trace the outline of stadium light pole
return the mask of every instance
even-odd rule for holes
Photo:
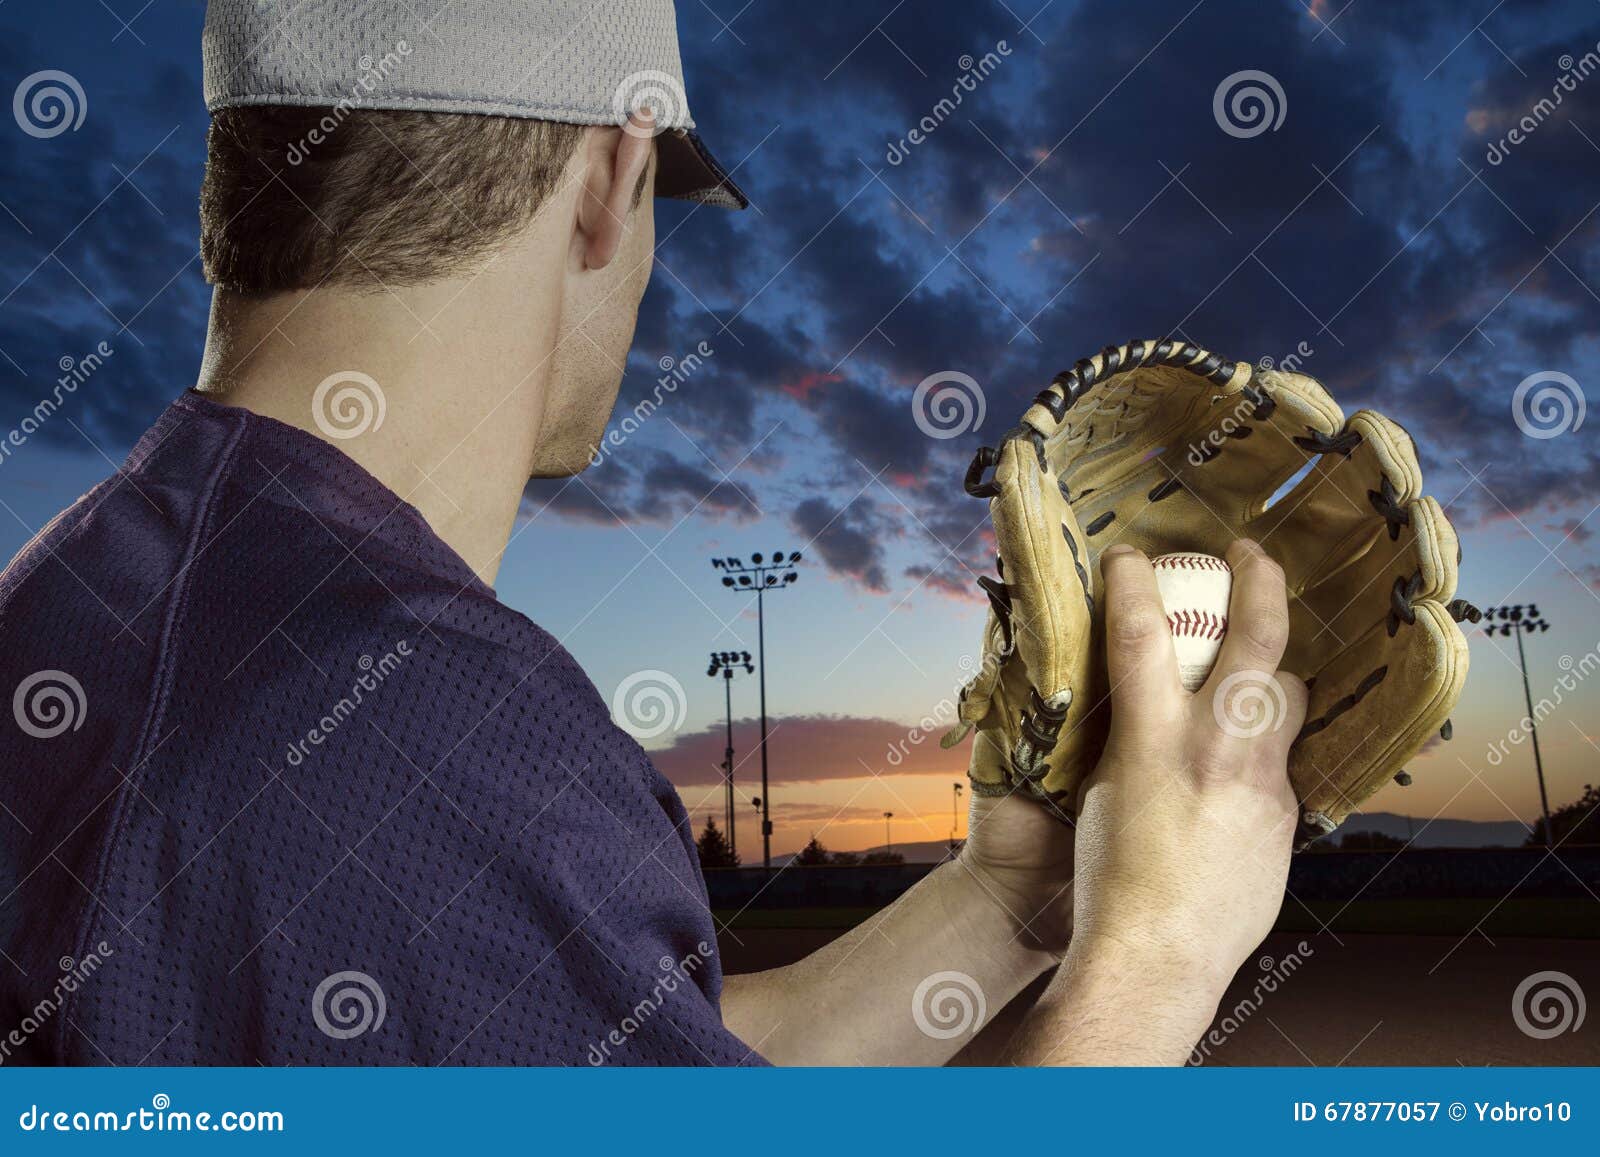
[[[1547,632],[1551,626],[1540,614],[1536,604],[1517,604],[1489,608],[1484,614],[1484,630],[1490,637],[1498,632],[1505,636],[1515,636],[1524,691],[1528,725],[1531,738],[1545,828],[1545,840],[1547,848],[1554,849],[1554,840],[1546,786],[1537,734],[1537,728],[1527,671],[1523,639],[1523,633],[1536,631]]]
[[[890,828],[890,822],[895,814],[890,811],[884,811],[883,816],[885,820],[886,838],[886,855],[892,855],[892,836]]]
[[[800,552],[774,552],[769,561],[762,553],[751,554],[749,564],[736,557],[711,558],[713,568],[723,571],[722,582],[724,588],[745,593],[754,590],[757,596],[758,620],[758,651],[757,658],[760,692],[760,745],[762,788],[761,799],[762,813],[763,867],[770,870],[772,823],[770,817],[770,807],[764,641],[764,596],[766,592],[790,586],[798,580],[798,572],[793,568],[801,562]]]
[[[953,792],[952,815],[952,825],[950,841],[950,849],[953,857],[957,851],[957,836],[959,824],[959,802],[965,786],[959,782],[952,783]]]
[[[711,652],[707,674],[711,677],[721,674],[724,680],[726,713],[726,743],[723,767],[725,778],[725,819],[730,851],[737,858],[735,793],[733,784],[734,762],[734,752],[731,719],[731,684],[736,670],[741,669],[747,674],[753,672],[750,654],[746,652]]]

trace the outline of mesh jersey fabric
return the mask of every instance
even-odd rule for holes
[[[559,642],[501,602],[410,507],[333,446],[293,427],[188,393],[171,406],[114,476],[51,522],[0,576],[0,691],[14,700],[0,730],[0,1034],[13,1032],[0,1061],[42,1064],[760,1064],[762,1060],[721,1025],[715,934],[683,804],[644,751],[611,722],[605,701]]]

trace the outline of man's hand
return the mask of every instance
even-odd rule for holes
[[[997,798],[974,796],[969,812],[969,835],[958,860],[979,888],[1016,923],[1018,938],[1027,945],[1059,958],[1065,953],[1072,930],[1073,910],[1074,828],[1051,815],[1035,801],[1012,795]]]
[[[974,797],[969,814],[969,836],[957,861],[942,864],[888,908],[797,963],[760,973],[726,976],[722,1003],[725,1025],[773,1063],[815,1065],[944,1065],[978,1036],[978,1031],[1042,974],[1059,963],[1068,945],[1072,920],[1073,827],[1048,814],[1037,800]],[[1006,1031],[1003,1023],[963,1059],[985,1064]]]
[[[969,815],[969,837],[957,861],[942,864],[888,908],[797,963],[760,973],[726,976],[722,1003],[725,1025],[775,1064],[834,1065],[943,1065],[977,1037],[979,1030],[1043,973],[1060,963],[1070,937],[1072,912],[1073,828],[1046,813],[1038,802],[1017,797],[974,798]],[[987,1063],[1007,1031],[1002,1024],[966,1058],[969,1063]]]
[[[1104,756],[1082,791],[1076,841],[1075,930],[1063,968],[1012,1046],[1015,1061],[1026,1064],[1157,1064],[1182,1062],[1212,1016],[1229,979],[1270,928],[1281,904],[1297,817],[1296,799],[1287,777],[1287,752],[1305,717],[1306,689],[1301,681],[1276,669],[1287,642],[1288,616],[1283,572],[1253,543],[1240,541],[1227,552],[1234,574],[1229,630],[1208,683],[1192,695],[1182,690],[1165,614],[1149,562],[1132,548],[1111,548],[1101,559],[1107,592],[1107,653],[1112,692],[1112,724]],[[1240,695],[1263,711],[1240,710]]]

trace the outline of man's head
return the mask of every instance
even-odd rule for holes
[[[202,202],[202,254],[207,275],[225,295],[253,299],[288,293],[379,295],[412,286],[469,286],[483,277],[541,304],[524,316],[500,301],[486,325],[553,327],[554,348],[537,368],[548,384],[531,474],[556,476],[583,468],[614,403],[651,263],[654,192],[735,206],[744,199],[695,137],[683,94],[671,0],[621,0],[602,29],[581,0],[454,0],[450,4],[367,5],[354,12],[329,6],[210,0],[204,42],[206,97],[214,116]]]
[[[212,120],[201,200],[201,253],[208,282],[244,294],[262,294],[319,288],[368,289],[413,285],[457,273],[486,257],[531,220],[554,192],[585,130],[580,126],[539,120],[380,110],[351,110],[331,128],[328,108],[256,106],[220,109]]]
[[[201,251],[206,277],[226,293],[256,298],[292,292],[375,294],[444,280],[468,284],[493,265],[538,263],[518,272],[549,289],[557,311],[558,343],[549,363],[549,394],[534,475],[568,474],[583,468],[614,404],[641,297],[649,279],[653,241],[653,142],[649,132],[509,117],[365,109],[348,112],[330,132],[326,108],[266,106],[220,109],[213,118],[201,199]],[[548,243],[527,243],[537,231]]]

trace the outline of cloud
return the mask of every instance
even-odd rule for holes
[[[985,384],[994,436],[1056,369],[1112,341],[1176,331],[1248,361],[1311,344],[1311,365],[1350,410],[1373,403],[1414,429],[1435,489],[1448,496],[1469,471],[1485,471],[1452,505],[1461,523],[1574,504],[1600,483],[1598,456],[1575,441],[1534,447],[1508,421],[1507,394],[1533,368],[1582,360],[1594,302],[1577,277],[1554,286],[1560,266],[1522,283],[1527,267],[1583,217],[1600,193],[1588,152],[1557,141],[1555,125],[1504,193],[1505,172],[1475,176],[1413,116],[1420,72],[1403,55],[1440,45],[1425,74],[1472,25],[1447,4],[1408,4],[1405,15],[1345,12],[1329,32],[1304,13],[1235,3],[1128,5],[1092,0],[1036,26],[1045,42],[1123,45],[1122,49],[1074,55],[1074,68],[1041,68],[1054,51],[1021,35],[1005,69],[900,166],[879,165],[866,140],[948,79],[840,69],[820,93],[809,74],[774,66],[766,91],[816,106],[852,91],[864,130],[785,127],[751,157],[750,172],[789,178],[766,192],[760,228],[740,235],[751,271],[743,287],[816,340],[826,365],[796,391],[820,434],[803,461],[812,514],[836,511],[859,483],[840,463],[880,468],[915,517],[893,508],[885,514],[928,553],[904,566],[905,578],[957,594],[966,576],[944,544],[916,531],[952,505],[956,481],[980,435],[935,445],[910,422],[908,386],[940,368],[969,370]],[[1227,74],[1266,63],[1282,81],[1290,107],[1282,131],[1238,140],[1215,124],[1210,96]],[[872,545],[858,535],[841,543],[838,571],[870,590],[884,590]],[[1528,98],[1514,69],[1502,68],[1476,101],[1509,107]],[[1524,370],[1486,382],[1484,353],[1490,340]],[[760,109],[727,103],[735,123],[766,132]],[[967,37],[1006,18],[978,4]],[[1567,243],[1575,271],[1592,227],[1583,225]],[[1529,59],[1555,58],[1556,39],[1526,49]],[[1469,71],[1477,59],[1474,40],[1452,58]],[[982,550],[961,551],[961,563],[976,570]]]
[[[840,508],[819,497],[805,499],[793,508],[790,518],[791,527],[809,542],[814,553],[819,554],[830,570],[854,580],[870,591],[880,593],[888,589],[883,540],[888,525],[871,497],[862,495]]]
[[[640,524],[673,524],[694,511],[743,523],[760,517],[759,502],[749,488],[729,478],[722,478],[706,467],[645,446],[608,448],[604,459],[571,478],[531,480],[525,488],[520,514],[524,521],[550,515],[605,525]]]
[[[193,382],[210,295],[198,271],[195,202],[204,154],[203,117],[185,131],[178,118],[199,102],[198,78],[167,66],[136,78],[126,101],[110,100],[115,75],[79,69],[88,107],[81,128],[44,139],[26,135],[7,117],[0,121],[0,167],[7,175],[0,222],[0,405],[13,423],[53,390],[65,359],[79,360],[105,342],[114,352],[104,365],[35,436],[40,441],[113,458],[126,451],[175,396]],[[0,74],[16,81],[40,67],[41,54],[26,36],[0,35]],[[192,103],[173,96],[193,86]]]
[[[712,513],[728,515],[742,522],[760,515],[759,505],[749,491],[730,479],[719,477],[698,465],[669,455],[658,455],[645,472],[642,482],[643,499],[636,509],[643,518],[659,521],[680,516],[679,511],[704,509]]]
[[[992,539],[958,484],[974,449],[997,439],[1055,371],[1111,342],[1176,333],[1246,361],[1312,346],[1306,365],[1350,410],[1373,405],[1413,430],[1429,481],[1464,530],[1513,517],[1562,527],[1586,511],[1600,485],[1600,443],[1581,434],[1531,440],[1511,421],[1510,394],[1529,373],[1560,369],[1593,394],[1600,377],[1600,212],[1596,150],[1600,81],[1582,81],[1527,137],[1491,164],[1489,146],[1552,93],[1560,58],[1600,42],[1600,23],[1591,4],[1508,4],[1473,35],[1479,16],[1445,0],[1338,7],[1322,15],[1244,0],[1091,0],[1019,14],[1003,3],[842,11],[820,24],[801,6],[759,5],[719,18],[693,4],[680,13],[691,100],[704,133],[757,202],[746,214],[659,202],[659,251],[612,428],[650,399],[651,415],[615,454],[577,480],[531,483],[522,514],[599,524],[776,519],[819,539],[816,552],[835,574],[871,595],[921,587],[961,597],[992,563]],[[203,159],[197,54],[161,57],[106,53],[94,70],[78,64],[92,103],[83,129],[45,141],[0,131],[0,162],[10,176],[0,226],[0,404],[22,415],[55,380],[57,363],[111,336],[116,355],[39,438],[116,458],[193,376],[208,296],[195,265],[195,195]],[[973,375],[986,395],[985,426],[948,440],[929,439],[915,424],[910,393],[925,376],[950,369]],[[1240,139],[1216,124],[1211,97],[1227,75],[1268,70],[1286,94],[1282,128]],[[1006,39],[1010,53],[897,165],[885,151],[951,92],[965,56],[981,56]],[[17,78],[43,66],[39,49],[1,8],[0,73]],[[196,14],[152,15],[173,37],[194,35]],[[1589,567],[1595,541],[1580,533],[1568,540],[1574,568]]]
[[[836,781],[881,775],[964,774],[969,757],[965,746],[950,750],[941,749],[937,740],[949,724],[935,716],[928,719],[928,730],[882,718],[818,715],[769,718],[769,765],[780,770],[785,785]],[[671,746],[650,752],[655,765],[680,789],[721,785],[726,732],[720,722],[701,731],[679,734]],[[756,720],[735,720],[736,782],[745,794],[759,794],[759,779],[758,732]]]
[[[882,833],[882,810],[878,808],[853,805],[840,806],[824,803],[787,803],[779,802],[772,810],[775,824],[781,824],[786,827],[803,826],[809,824],[825,829],[845,825],[871,823],[876,833]]]

